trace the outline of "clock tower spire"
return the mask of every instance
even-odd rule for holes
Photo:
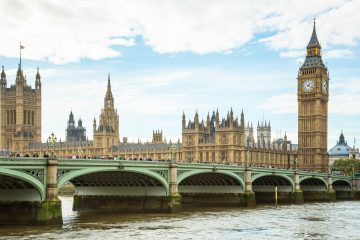
[[[328,90],[329,82],[329,76],[328,71],[322,60],[321,46],[317,37],[316,28],[314,19],[313,31],[309,42],[307,46],[307,52],[305,60],[298,72],[298,138],[299,148],[298,152],[299,156],[299,167],[302,169],[306,169],[316,171],[326,171],[328,167],[327,140],[328,110],[328,102],[329,94]]]

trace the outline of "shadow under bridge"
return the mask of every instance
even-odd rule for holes
[[[236,194],[244,192],[243,187],[241,180],[237,177],[228,175],[228,174],[216,172],[206,172],[204,173],[197,173],[190,175],[185,178],[181,180],[178,186],[178,190],[180,194],[187,193],[209,193],[213,194],[230,193],[234,193]]]
[[[83,175],[77,176],[69,180],[75,187],[77,192],[77,196],[148,196],[167,196],[167,190],[165,186],[157,179],[152,176],[147,175],[142,173],[123,171],[105,171],[101,172],[88,173]]]
[[[254,175],[256,176],[252,180],[252,188],[255,193],[256,201],[258,203],[271,203],[275,202],[275,189],[277,186],[278,194],[278,202],[291,202],[291,194],[294,188],[293,182],[290,178],[286,176],[276,175],[262,175],[258,176]]]

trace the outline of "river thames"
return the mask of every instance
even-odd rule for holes
[[[62,197],[64,225],[60,227],[36,227],[28,226],[17,227],[9,226],[0,228],[0,239],[123,239],[360,239],[360,201],[347,201],[328,203],[308,203],[301,205],[282,205],[277,208],[270,205],[262,205],[252,209],[242,208],[219,208],[185,209],[182,213],[176,214],[120,214],[85,212],[72,212],[72,197]]]

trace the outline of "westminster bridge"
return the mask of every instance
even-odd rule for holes
[[[0,158],[0,224],[34,223],[39,224],[62,224],[61,203],[58,197],[58,190],[66,183],[72,183],[76,189],[73,210],[93,210],[127,212],[170,212],[177,211],[183,206],[238,206],[248,207],[253,206],[257,203],[274,202],[275,186],[278,190],[278,202],[283,203],[301,203],[305,201],[333,201],[337,199],[359,199],[360,180],[345,176],[333,175],[325,173],[312,172],[290,169],[268,168],[218,164],[161,162],[149,161],[115,160],[28,158]]]

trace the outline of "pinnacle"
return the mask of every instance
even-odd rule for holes
[[[307,46],[308,48],[311,47],[320,47],[320,44],[317,37],[316,31],[315,20],[314,22],[313,31],[309,42]]]

